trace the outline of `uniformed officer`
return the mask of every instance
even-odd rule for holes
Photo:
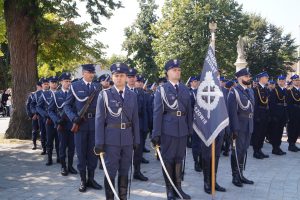
[[[233,175],[232,183],[237,186],[241,187],[245,184],[254,184],[254,182],[249,180],[243,176],[243,172],[245,168],[247,150],[250,144],[251,136],[253,129],[254,98],[253,93],[249,87],[247,86],[251,85],[250,74],[247,68],[245,68],[238,71],[235,75],[238,80],[238,85],[229,92],[227,101],[228,105],[228,110],[230,126],[230,130],[232,134],[232,138],[236,145],[232,150],[231,159],[232,177]]]
[[[165,65],[165,70],[168,80],[168,82],[157,88],[154,99],[153,124],[153,129],[152,142],[154,146],[161,145],[162,155],[163,160],[165,163],[167,171],[181,195],[185,199],[191,199],[191,197],[183,191],[181,186],[182,176],[183,158],[184,160],[187,144],[187,136],[193,134],[192,123],[192,110],[191,101],[189,95],[189,89],[183,84],[179,82],[181,77],[181,69],[179,60],[170,60]],[[174,194],[174,191],[164,171],[163,171],[166,187],[168,200],[173,200],[177,194]]]
[[[283,131],[285,126],[287,122],[287,112],[286,95],[287,91],[285,87],[286,81],[286,77],[282,75],[278,76],[277,84],[274,89],[270,92],[269,100],[270,112],[271,119],[270,124],[270,141],[272,145],[273,149],[272,150],[272,154],[279,155],[285,155],[286,153],[280,148]]]
[[[289,119],[287,127],[288,135],[288,141],[289,145],[288,150],[294,152],[300,151],[300,148],[296,146],[296,142],[300,134],[300,93],[299,89],[300,85],[300,81],[299,76],[296,74],[291,77],[293,87],[287,91],[287,95],[288,113]]]
[[[270,156],[268,155],[263,153],[261,149],[262,149],[265,138],[267,134],[268,128],[268,124],[270,119],[269,102],[268,98],[269,96],[269,91],[266,85],[268,82],[269,77],[267,73],[266,72],[262,72],[255,77],[257,77],[259,82],[257,86],[254,90],[255,105],[254,108],[254,129],[252,137],[252,144],[254,152],[253,155],[254,158],[261,159],[267,158]]]
[[[64,110],[69,119],[75,124],[80,125],[78,132],[74,133],[76,153],[77,153],[78,161],[77,169],[79,170],[81,179],[81,183],[79,189],[80,192],[85,192],[87,187],[90,187],[99,190],[103,187],[97,183],[94,179],[94,175],[98,160],[96,155],[92,152],[95,145],[95,113],[98,94],[99,83],[92,82],[95,75],[95,66],[92,64],[86,64],[82,66],[82,72],[83,78],[71,84],[64,107]],[[79,113],[86,103],[89,96],[93,94],[96,89],[97,93],[88,108],[88,109],[83,118],[77,114]],[[86,171],[88,171],[88,180],[86,180]]]
[[[32,123],[32,136],[33,146],[32,150],[36,150],[37,146],[36,142],[39,130],[38,119],[37,115],[35,114],[34,110],[31,110],[31,103],[34,99],[37,103],[37,100],[35,100],[36,96],[35,93],[38,91],[42,90],[42,84],[39,80],[36,85],[36,91],[31,93],[28,97],[26,104],[26,110],[27,116],[31,119]]]
[[[144,105],[146,109],[146,116],[144,113],[143,120],[143,124],[141,124],[141,117],[140,120],[140,129],[141,129],[143,133],[143,138],[141,139],[145,140],[141,144],[143,147],[143,152],[148,153],[151,151],[147,149],[145,145],[145,142],[148,135],[149,129],[149,119],[148,106],[149,93],[147,93],[147,86],[144,84],[147,84],[148,80],[145,80],[145,77],[141,75],[137,75],[136,83],[135,84],[136,88],[138,88],[142,91],[143,91],[144,98],[143,98],[146,103],[144,103]],[[142,158],[142,163],[148,164],[150,162],[143,157]],[[139,100],[139,94],[138,96],[138,102]],[[144,127],[141,127],[142,126]]]
[[[150,136],[152,136],[153,124],[153,116],[154,100],[154,95],[157,88],[157,84],[155,82],[152,84],[150,84],[150,86],[148,90],[148,96],[147,107],[148,119],[148,123]]]
[[[46,153],[46,145],[47,141],[45,123],[45,119],[41,116],[37,110],[37,105],[38,101],[41,96],[42,93],[48,90],[49,90],[49,82],[47,78],[41,78],[40,81],[42,84],[42,90],[37,91],[34,93],[34,97],[31,102],[30,104],[30,108],[31,112],[36,116],[33,116],[33,117],[38,119],[38,123],[40,131],[41,137],[42,152],[41,155],[45,155]]]
[[[49,116],[48,109],[53,93],[55,92],[58,86],[57,80],[58,82],[57,76],[53,76],[48,79],[50,83],[50,90],[44,91],[41,95],[38,101],[37,106],[37,110],[44,120],[46,131],[47,142],[46,147],[47,148],[48,160],[46,164],[48,166],[52,165],[53,161],[52,162],[53,145],[55,139],[55,146],[57,157],[57,163],[59,163],[60,162],[59,157],[59,143],[58,138],[57,131],[54,127],[54,124]]]
[[[201,172],[202,170],[202,165],[201,146],[201,140],[197,133],[194,131],[193,130],[192,139],[192,151],[194,162],[194,170],[198,172]],[[190,86],[189,90],[192,108],[193,110],[196,102],[197,90],[199,86],[199,81],[198,77],[191,77],[189,82]]]
[[[111,78],[110,80],[110,75],[108,74],[103,74],[99,77],[99,81],[102,87],[102,89],[106,89],[110,88],[111,85],[110,84]]]
[[[136,88],[137,76],[137,71],[134,69],[130,69],[128,70],[127,79],[127,89],[131,91],[136,93],[137,97],[137,103],[139,119],[140,137],[139,135],[140,140],[139,144],[140,144],[138,149],[135,149],[134,154],[134,158],[133,162],[134,166],[134,179],[140,180],[143,181],[148,181],[148,178],[146,177],[142,174],[140,169],[143,157],[143,148],[145,141],[145,137],[148,126],[147,126],[148,121],[147,116],[148,118],[147,109],[147,98],[143,89],[141,88]]]
[[[230,126],[228,126],[225,128],[224,141],[223,146],[224,144],[223,151],[224,151],[223,154],[225,156],[229,156],[229,155],[231,140]],[[234,87],[234,81],[230,80],[229,80],[225,83],[225,87],[222,88],[222,91],[224,96],[225,104],[228,105],[227,102],[228,93],[231,91],[232,87]]]
[[[117,172],[118,172],[118,188],[119,198],[122,200],[127,200],[128,174],[132,161],[132,157],[133,149],[137,149],[140,142],[140,134],[137,101],[137,95],[126,86],[126,81],[128,70],[128,66],[123,63],[116,63],[111,66],[110,69],[112,73],[112,79],[115,85],[109,89],[100,92],[97,104],[96,113],[96,134],[95,138],[96,142],[95,147],[95,153],[98,154],[105,152],[105,162],[108,172],[109,177],[113,184],[114,185]],[[106,198],[108,200],[114,200],[114,195],[109,185],[106,176],[104,182]]]
[[[69,173],[73,174],[77,174],[77,171],[73,167],[73,160],[75,148],[74,141],[74,136],[71,130],[72,126],[72,122],[68,118],[64,112],[63,107],[70,87],[71,81],[71,74],[68,72],[63,72],[59,78],[61,85],[61,89],[56,92],[54,92],[52,97],[48,108],[48,112],[49,116],[54,124],[58,134],[59,140],[59,156],[61,164],[61,174],[66,177]],[[66,149],[68,156],[68,168],[66,165]]]

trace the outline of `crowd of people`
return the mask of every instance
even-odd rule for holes
[[[12,92],[11,88],[8,88],[4,90],[0,90],[0,116],[5,117],[10,117],[10,115],[12,111]]]
[[[37,85],[37,90],[29,95],[26,106],[27,114],[32,120],[32,130],[33,150],[37,150],[37,139],[40,134],[42,150],[42,155],[47,155],[47,166],[51,166],[53,162],[53,149],[56,149],[56,162],[61,164],[61,175],[75,174],[79,173],[81,179],[79,188],[79,192],[85,192],[89,187],[98,190],[103,188],[94,178],[95,170],[98,164],[107,169],[104,179],[104,184],[106,199],[113,200],[114,196],[115,180],[117,176],[118,197],[123,200],[127,199],[129,177],[128,173],[133,162],[134,171],[133,178],[142,181],[148,181],[148,177],[141,173],[141,163],[150,163],[143,157],[143,153],[149,152],[145,144],[150,136],[152,145],[161,153],[162,157],[161,161],[165,167],[162,171],[166,186],[167,199],[172,200],[177,198],[191,199],[190,195],[186,194],[181,186],[184,169],[184,161],[187,147],[192,149],[195,171],[203,172],[204,190],[208,193],[212,193],[211,176],[211,157],[210,148],[205,145],[193,129],[193,121],[194,107],[197,102],[197,90],[200,84],[200,77],[190,77],[187,85],[181,82],[181,73],[180,60],[169,60],[165,65],[165,71],[166,77],[160,79],[155,83],[148,83],[143,76],[139,75],[136,70],[123,63],[115,63],[110,68],[111,74],[104,74],[95,79],[95,66],[91,64],[82,65],[82,78],[73,80],[70,73],[66,72],[57,77],[41,78]],[[272,154],[281,156],[287,154],[280,147],[284,127],[287,127],[289,145],[288,150],[292,152],[300,151],[296,144],[300,129],[300,90],[300,81],[298,75],[293,75],[288,83],[283,75],[278,76],[277,81],[270,81],[267,72],[263,72],[257,75],[252,79],[248,69],[244,68],[235,73],[236,79],[230,81],[220,76],[220,84],[227,107],[229,119],[229,126],[222,130],[216,139],[216,174],[221,151],[227,157],[231,151],[232,183],[239,188],[246,184],[254,184],[254,181],[247,179],[243,173],[245,169],[248,148],[251,144],[253,148],[253,157],[257,159],[265,159],[270,157],[262,151],[265,139],[273,145]],[[78,159],[77,170],[72,166],[75,151]],[[216,182],[215,189],[223,193],[227,190]],[[105,167],[99,163],[99,156],[104,154]]]

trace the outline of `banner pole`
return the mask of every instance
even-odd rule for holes
[[[215,140],[214,140],[211,146],[211,190],[212,200],[216,199],[215,198],[215,181],[216,183],[215,176]]]

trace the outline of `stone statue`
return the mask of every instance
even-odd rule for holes
[[[236,71],[240,71],[239,70],[244,68],[248,65],[247,64],[245,57],[245,52],[244,48],[246,40],[245,42],[245,39],[241,36],[239,36],[239,38],[237,42],[237,51],[238,55],[237,58],[236,63],[233,64],[236,66]]]
[[[244,47],[245,42],[243,38],[241,37],[243,36],[239,36],[239,38],[237,42],[237,51],[238,55],[237,60],[243,60],[244,62],[245,58],[245,54]]]

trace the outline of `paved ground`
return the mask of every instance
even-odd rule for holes
[[[79,184],[79,176],[74,176],[62,177],[60,174],[60,165],[58,164],[48,167],[45,166],[46,160],[46,156],[39,155],[41,150],[32,151],[30,141],[27,141],[22,144],[0,144],[0,200],[10,199],[17,200],[21,199],[66,200],[88,199],[93,200],[104,200],[104,191],[89,190],[83,194],[77,191]],[[246,169],[246,177],[250,177],[255,181],[255,185],[238,188],[232,185],[231,180],[231,174],[229,158],[221,156],[217,181],[228,190],[226,193],[216,193],[216,199],[231,200],[300,200],[300,153],[289,153],[282,157],[271,155],[271,145],[265,144],[264,151],[270,154],[270,158],[263,160],[254,160],[252,157],[252,151],[249,149],[249,156]],[[146,198],[150,200],[159,200],[166,199],[163,179],[159,162],[154,159],[154,153],[152,152],[144,156],[150,160],[150,164],[142,165],[142,169],[146,175],[151,179],[146,183],[133,180],[132,185],[131,200],[141,200]],[[192,199],[200,200],[212,198],[208,195],[203,192],[203,175],[194,171],[191,152],[189,148],[188,152],[185,181],[183,183],[184,190],[192,196]],[[97,169],[96,174],[96,180],[103,184],[103,172]],[[283,142],[283,150],[287,150],[287,144]],[[4,124],[0,119],[0,128]]]

